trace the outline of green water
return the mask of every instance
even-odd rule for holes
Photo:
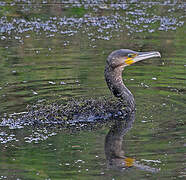
[[[70,98],[83,98],[110,96],[109,91],[104,80],[104,67],[107,56],[114,50],[124,48],[132,49],[138,51],[160,51],[163,58],[154,58],[133,65],[125,69],[123,76],[126,85],[134,95],[137,107],[135,120],[132,129],[125,135],[122,147],[126,156],[135,159],[140,163],[152,168],[160,169],[157,173],[135,167],[130,168],[124,171],[120,171],[108,168],[104,148],[105,138],[112,124],[108,125],[102,125],[97,129],[71,132],[59,128],[35,127],[24,127],[20,129],[12,129],[0,125],[0,179],[44,179],[48,180],[63,179],[84,179],[88,180],[103,179],[117,180],[124,179],[185,179],[185,151],[186,85],[186,29],[184,24],[186,15],[185,9],[185,3],[167,1],[135,3],[113,2],[87,3],[83,1],[79,4],[44,1],[0,1],[0,116],[3,117],[9,114],[25,112],[27,105],[32,105],[39,102],[55,103],[66,101]]]

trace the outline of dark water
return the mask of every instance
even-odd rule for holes
[[[0,114],[1,118],[0,135],[0,179],[101,179],[110,179],[114,180],[123,179],[184,179],[186,175],[185,170],[185,152],[186,84],[186,32],[185,28],[186,4],[181,1],[144,1],[140,3],[133,1],[129,3],[122,1],[100,1],[92,2],[66,1],[62,3],[58,1],[0,1]],[[119,48],[126,48],[141,51],[159,51],[162,55],[162,59],[156,58],[138,63],[126,68],[123,75],[126,85],[135,96],[137,109],[135,117],[119,122],[115,121],[96,125],[90,125],[85,128],[75,126],[71,129],[58,127],[49,127],[44,125],[40,127],[24,126],[17,128],[6,127],[7,116],[17,113],[21,116],[27,111],[27,106],[44,103],[51,104],[68,102],[70,98],[78,99],[82,97],[86,99],[101,97],[111,95],[104,80],[104,73],[105,60],[109,53]],[[116,155],[121,153],[123,157],[124,168],[118,165],[122,160],[110,155],[111,150]],[[107,165],[112,161],[113,165]],[[120,152],[123,148],[124,153]]]

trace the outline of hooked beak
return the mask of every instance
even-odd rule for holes
[[[130,65],[139,61],[155,57],[161,57],[161,54],[158,52],[136,52],[136,56],[135,56],[131,58],[126,59],[125,63],[128,65]]]
[[[133,58],[133,61],[137,62],[142,60],[151,58],[156,57],[161,57],[161,54],[158,52],[138,52],[136,57]]]

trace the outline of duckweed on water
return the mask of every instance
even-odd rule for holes
[[[56,36],[58,34],[68,38],[77,34],[80,32],[87,34],[91,44],[95,46],[96,39],[109,40],[115,36],[117,32],[127,31],[128,35],[135,33],[147,32],[150,33],[157,31],[177,30],[177,27],[183,26],[186,15],[175,17],[172,16],[172,12],[175,12],[181,10],[185,11],[186,7],[186,4],[175,1],[171,5],[169,1],[163,1],[163,4],[167,8],[161,13],[155,10],[159,5],[163,5],[161,2],[150,2],[136,3],[134,0],[130,3],[120,1],[107,3],[107,1],[66,1],[60,4],[55,4],[65,10],[62,15],[58,16],[54,15],[46,16],[45,7],[48,1],[41,1],[39,5],[33,1],[20,1],[14,0],[11,5],[11,10],[15,8],[15,15],[10,14],[8,17],[9,11],[9,3],[1,2],[1,8],[3,13],[0,14],[0,27],[1,39],[2,41],[6,40],[15,39],[20,43],[24,44],[25,38],[29,38],[29,33],[34,32],[37,36],[43,34],[48,38]],[[43,14],[42,18],[32,11],[35,8],[39,8]],[[64,46],[69,45],[69,41],[64,38]],[[22,9],[27,14],[24,18],[22,15]],[[105,15],[100,16],[99,13],[102,13],[103,11]],[[76,14],[72,13],[76,10]]]

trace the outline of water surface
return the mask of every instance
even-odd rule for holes
[[[104,69],[106,57],[114,50],[124,48],[140,51],[161,51],[162,59],[156,58],[135,64],[125,69],[123,76],[126,85],[134,95],[137,107],[135,120],[130,130],[123,138],[122,148],[125,156],[136,162],[139,166],[128,167],[120,170],[108,166],[108,162],[105,155],[105,139],[109,131],[114,125],[115,121],[85,128],[75,127],[71,129],[66,128],[42,126],[23,126],[19,128],[12,128],[1,123],[0,130],[0,144],[1,148],[0,159],[0,179],[108,179],[185,179],[185,128],[186,108],[185,104],[186,98],[186,61],[185,14],[186,4],[179,1],[152,1],[137,3],[133,0],[130,4],[123,2],[109,2],[87,3],[83,0],[81,3],[68,1],[64,3],[58,2],[52,3],[48,1],[13,1],[0,1],[0,8],[0,110],[1,122],[10,114],[27,112],[27,106],[45,103],[50,104],[67,102],[72,98],[77,99],[82,97],[86,99],[111,96],[104,80]]]

